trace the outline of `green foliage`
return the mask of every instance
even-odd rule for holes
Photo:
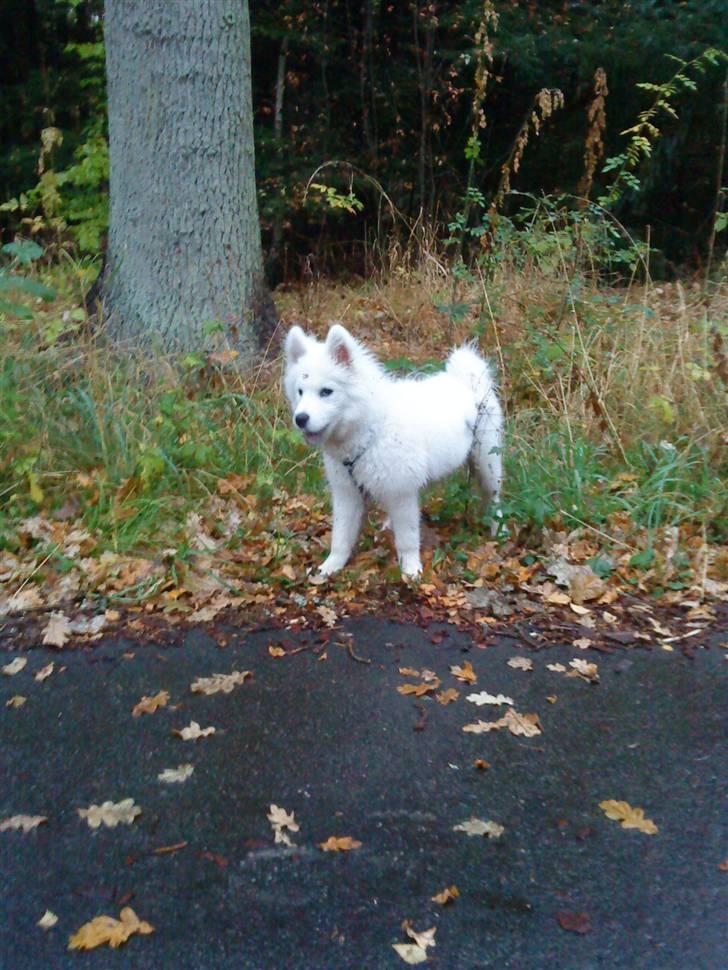
[[[30,276],[12,271],[17,267],[27,268],[42,256],[43,250],[33,240],[19,240],[3,245],[0,252],[11,259],[6,266],[0,264],[0,314],[8,314],[25,319],[32,319],[33,313],[27,305],[4,299],[3,294],[17,294],[49,301],[55,297],[54,291]]]

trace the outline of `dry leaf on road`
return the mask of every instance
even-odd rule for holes
[[[533,662],[531,659],[521,656],[511,658],[507,662],[508,666],[514,669],[521,669],[525,671],[533,671]]]
[[[21,830],[26,833],[34,829],[42,823],[47,822],[47,816],[42,816],[17,815],[0,820],[0,832],[10,830]]]
[[[164,706],[168,703],[170,695],[167,690],[163,690],[152,696],[144,696],[135,706],[132,710],[132,715],[137,718],[143,714],[150,714],[154,712],[159,708]]]
[[[477,676],[474,671],[470,662],[466,660],[462,666],[454,665],[450,667],[450,671],[457,679],[470,684],[475,684],[477,680]]]
[[[658,833],[658,828],[654,822],[644,817],[644,808],[634,808],[625,801],[605,800],[599,803],[599,807],[603,810],[608,818],[619,821],[625,829],[636,829],[646,834],[654,834]]]
[[[23,657],[18,657],[9,663],[1,668],[2,672],[5,676],[14,676],[24,669],[27,664],[27,658]]]
[[[397,692],[403,695],[407,695],[422,696],[435,691],[439,688],[440,684],[439,678],[433,682],[424,682],[417,684],[404,684],[397,687]]]
[[[38,920],[36,925],[45,930],[50,929],[58,923],[58,916],[49,910],[46,910],[42,917]]]
[[[165,783],[180,783],[188,779],[194,771],[194,766],[188,763],[180,765],[175,769],[169,768],[164,770],[157,775],[158,780]]]
[[[55,667],[55,663],[51,662],[39,670],[34,674],[34,679],[39,682],[42,682],[53,674]]]
[[[87,820],[89,827],[96,829],[103,825],[114,829],[118,824],[131,824],[142,811],[140,807],[135,804],[133,798],[127,798],[117,803],[107,801],[99,805],[92,804],[88,809],[78,809],[79,816]]]
[[[411,939],[414,940],[415,944],[424,950],[431,946],[433,947],[436,945],[434,937],[436,932],[436,926],[423,931],[415,931],[410,920],[405,920],[402,925],[402,928]]]
[[[513,734],[518,736],[533,737],[542,733],[538,714],[521,714],[510,707],[504,716],[496,721],[488,722],[480,720],[472,724],[465,725],[462,730],[466,733],[478,734],[506,728]]]
[[[436,694],[435,699],[442,705],[446,705],[457,700],[459,696],[459,691],[454,688],[448,688]]]
[[[361,847],[362,843],[349,836],[343,837],[338,837],[332,836],[325,842],[319,843],[319,847],[324,851],[347,851]]]
[[[70,636],[71,630],[71,624],[68,618],[62,612],[53,612],[43,633],[42,643],[60,648],[64,646]]]
[[[432,901],[444,906],[459,897],[460,893],[456,885],[452,885],[442,890],[442,891],[431,898]]]
[[[466,699],[470,702],[474,703],[479,706],[486,705],[514,705],[513,699],[502,694],[494,695],[489,694],[485,691],[480,692],[467,695]]]
[[[248,670],[242,671],[233,671],[229,674],[214,674],[210,677],[196,679],[192,684],[190,688],[193,693],[202,693],[206,695],[213,695],[219,692],[230,693],[238,685],[243,684],[246,679],[252,676],[252,672]]]
[[[216,729],[212,726],[202,729],[197,721],[191,721],[189,725],[180,730],[173,728],[172,733],[177,735],[184,740],[196,740],[202,737],[206,737],[215,733]]]
[[[416,965],[427,961],[427,955],[426,950],[413,943],[398,943],[392,945],[393,948],[403,961],[409,965]]]
[[[7,707],[13,708],[17,708],[22,707],[26,702],[28,698],[23,695],[14,695],[10,698],[9,698],[5,705]]]
[[[596,663],[589,662],[582,659],[576,658],[570,661],[569,665],[572,669],[566,676],[572,678],[578,678],[596,684],[599,680],[598,668]]]
[[[130,936],[136,933],[147,935],[153,932],[153,928],[149,923],[139,920],[132,908],[126,907],[121,911],[119,920],[103,915],[95,918],[81,927],[69,940],[69,949],[88,950],[107,944],[115,949],[128,940]]]
[[[470,819],[462,823],[453,826],[453,831],[463,831],[469,836],[486,836],[490,839],[495,839],[500,837],[505,830],[504,827],[491,820],[482,820],[472,816]]]
[[[275,837],[274,839],[275,843],[280,843],[290,846],[294,846],[289,835],[283,829],[287,829],[292,832],[298,832],[300,828],[294,817],[294,813],[289,813],[284,809],[272,803],[267,817],[273,828]]]

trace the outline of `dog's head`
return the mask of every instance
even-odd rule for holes
[[[285,392],[291,406],[294,423],[303,432],[309,444],[320,445],[340,438],[351,419],[351,400],[350,391],[355,370],[355,361],[360,349],[356,341],[342,325],[336,323],[330,329],[324,343],[306,334],[299,326],[294,326],[288,333],[285,344],[286,367],[284,381]]]

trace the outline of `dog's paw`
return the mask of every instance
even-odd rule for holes
[[[400,561],[400,565],[403,577],[410,579],[417,579],[421,576],[422,570],[422,564],[418,555],[404,555]]]
[[[328,557],[320,567],[318,571],[318,575],[324,577],[330,576],[341,570],[347,561],[338,556],[330,555]]]

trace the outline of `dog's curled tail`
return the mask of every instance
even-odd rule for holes
[[[466,344],[452,351],[447,361],[446,372],[468,386],[473,391],[477,404],[492,392],[494,381],[491,365],[478,353],[472,345]]]

